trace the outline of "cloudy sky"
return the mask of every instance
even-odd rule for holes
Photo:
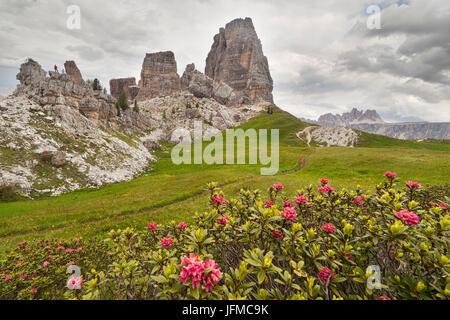
[[[199,70],[204,71],[205,60],[218,29],[236,17],[251,17],[262,43],[274,81],[274,98],[278,106],[298,116],[314,119],[326,112],[341,113],[354,107],[376,109],[388,121],[424,120],[429,121],[450,121],[450,0],[387,0],[383,1],[347,0],[334,1],[328,0],[275,0],[236,1],[232,0],[69,0],[0,0],[0,95],[5,94],[17,85],[15,76],[21,63],[28,57],[33,57],[48,71],[55,63],[61,66],[67,60],[75,60],[85,79],[97,77],[107,86],[111,78],[134,76],[138,79],[145,52],[172,50],[175,54],[180,76],[187,64],[193,62]],[[67,28],[68,12],[69,5],[77,5],[82,13],[80,30]],[[368,28],[366,22],[377,22],[368,7],[375,4],[380,8],[380,29]]]

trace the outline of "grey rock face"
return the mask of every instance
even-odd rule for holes
[[[217,82],[223,82],[227,84],[235,91],[242,95],[236,94],[242,98],[236,98],[233,102],[241,104],[265,101],[273,103],[272,88],[273,90],[273,81],[270,74],[267,58],[263,54],[261,43],[257,35],[250,17],[243,19],[236,19],[229,23],[215,35],[213,44],[206,60],[205,74]]]
[[[26,63],[25,63],[21,65],[19,75],[18,73],[16,77],[18,81],[19,80],[21,85],[30,85],[34,83],[37,83],[45,79],[46,75],[46,73],[42,68],[40,64],[33,60],[34,59],[29,58]]]
[[[125,92],[129,100],[133,100],[136,96],[139,91],[140,90],[130,89],[136,87],[136,80],[134,77],[132,77],[128,78],[110,79],[110,91],[111,95],[117,99],[118,99],[122,92]]]
[[[439,123],[417,122],[413,122],[411,123],[387,123],[383,124],[373,123],[369,123],[353,124],[352,127],[365,132],[389,136],[400,139],[424,139],[428,138],[439,139],[450,139],[450,123]]]
[[[139,85],[140,90],[136,98],[139,102],[140,101],[156,97],[165,96],[169,95],[180,90],[181,88],[180,78],[177,72],[177,65],[175,59],[174,53],[170,51],[165,52],[147,53],[143,63]]]
[[[181,88],[190,91],[195,97],[202,98],[211,98],[213,89],[213,80],[207,76],[195,69],[195,64],[188,64],[186,69],[181,78]]]
[[[75,61],[66,61],[64,65],[65,71],[65,72],[71,76],[76,84],[80,85],[84,83],[81,73],[76,64]]]

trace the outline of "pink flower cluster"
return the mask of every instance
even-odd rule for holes
[[[329,278],[331,279],[335,279],[335,273],[331,273],[331,272],[331,270],[326,267],[324,267],[319,271],[318,276],[318,278],[325,284],[327,283]],[[330,275],[330,273],[331,274],[331,278]]]
[[[304,195],[297,195],[295,201],[298,203],[306,203],[307,201],[307,197]]]
[[[218,221],[216,222],[220,225],[227,225],[227,221],[229,220],[228,216],[222,216],[224,217],[219,217]]]
[[[173,243],[173,239],[170,237],[165,237],[161,239],[161,246],[167,248],[169,248]]]
[[[387,171],[384,173],[384,176],[390,179],[394,179],[397,175],[395,172]]]
[[[323,224],[321,227],[323,230],[329,233],[331,233],[335,231],[335,226],[329,223],[325,223],[327,224]]]
[[[335,189],[329,185],[324,185],[323,187],[319,187],[318,190],[318,192],[323,193],[335,192]]]
[[[274,231],[273,229],[272,234],[273,237],[283,239],[284,237],[283,233],[281,232],[279,232],[275,230]]]
[[[417,189],[421,187],[421,186],[418,182],[408,181],[406,184],[406,186],[412,189]]]
[[[272,201],[267,201],[263,204],[268,208],[271,208],[274,204],[274,202]]]
[[[187,229],[188,225],[184,222],[181,222],[178,227],[179,230],[183,230]]]
[[[157,228],[157,224],[153,222],[150,222],[147,226],[148,229],[153,231],[154,230],[158,229]]]
[[[223,196],[214,195],[213,200],[212,198],[211,204],[215,204],[216,203],[222,205],[222,204],[225,205],[227,204],[227,201],[223,199]]]
[[[325,178],[321,178],[321,180],[320,181],[323,186],[328,184],[329,182],[329,180]]]
[[[355,196],[354,201],[357,205],[361,205],[363,204],[365,200],[364,195],[360,195],[362,196],[356,197]]]
[[[220,281],[221,277],[220,266],[218,269],[216,262],[213,260],[206,260],[204,263],[200,258],[191,253],[189,257],[185,256],[182,260],[181,270],[180,274],[179,279],[183,284],[187,284],[190,281],[193,288],[201,286],[203,284],[207,292],[208,291],[212,291],[213,287]]]
[[[67,286],[68,288],[73,290],[77,290],[81,289],[83,281],[83,279],[82,277],[78,277],[74,276],[74,277],[69,278],[67,282]]]
[[[276,190],[283,190],[284,187],[283,184],[279,183],[275,183],[277,184],[274,184],[272,188]]]
[[[283,206],[286,207],[292,207],[290,208],[297,206],[291,201],[284,201],[284,202]]]
[[[287,221],[295,221],[296,217],[296,213],[295,209],[294,209],[290,207],[285,207],[283,212],[280,213],[280,216],[285,217]]]
[[[403,210],[396,213],[396,216],[401,219],[407,224],[413,225],[417,225],[419,221],[419,217],[415,214],[406,210]]]
[[[381,297],[380,295],[380,300],[390,300],[392,299],[384,295],[382,295]]]

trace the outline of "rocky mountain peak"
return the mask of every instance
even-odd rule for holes
[[[84,83],[81,73],[75,62],[76,61],[66,61],[64,64],[65,72],[71,76],[76,84],[80,85]]]
[[[235,99],[238,104],[244,104],[265,101],[273,103],[273,98],[272,94],[273,86],[273,81],[270,74],[267,58],[263,54],[261,42],[258,37],[252,22],[250,18],[242,19],[238,18],[226,24],[225,28],[220,28],[219,33],[215,35],[213,44],[206,60],[205,74],[216,82],[224,82],[232,88],[237,96]]]

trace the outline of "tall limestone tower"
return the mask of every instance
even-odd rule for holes
[[[261,42],[257,35],[251,19],[247,17],[244,19],[236,19],[227,24],[224,28],[220,28],[219,33],[214,36],[214,42],[206,60],[205,74],[217,82],[221,81],[229,85],[235,91],[238,104],[245,104],[265,101],[273,103],[273,98],[272,94],[273,86],[273,81],[270,74],[267,58],[263,54]]]

